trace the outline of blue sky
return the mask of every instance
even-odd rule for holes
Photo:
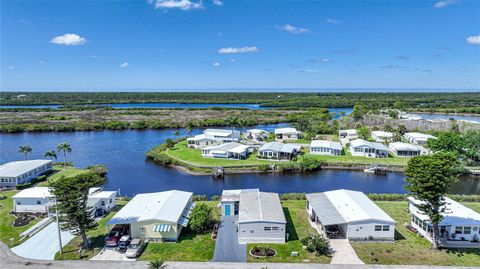
[[[327,1],[237,1],[152,0],[144,1],[2,1],[1,16],[1,90],[62,90],[66,91],[101,90],[147,90],[233,88],[239,89],[278,88],[429,88],[480,89],[480,1]]]

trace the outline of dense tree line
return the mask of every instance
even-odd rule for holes
[[[436,111],[443,110],[447,112],[472,112],[477,113],[480,106],[480,92],[448,93],[330,93],[303,93],[265,92],[261,93],[243,92],[229,92],[225,93],[211,92],[199,93],[177,92],[70,92],[0,92],[1,105],[41,105],[54,104],[65,105],[88,104],[129,103],[226,103],[234,104],[247,103],[259,104],[268,107],[278,107],[295,109],[309,107],[352,107],[358,103],[362,103],[371,108],[394,108],[427,111]]]

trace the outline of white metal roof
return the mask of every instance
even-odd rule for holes
[[[203,131],[204,134],[209,135],[224,137],[227,137],[231,135],[232,134],[232,130],[224,129],[207,129]],[[239,131],[235,130],[234,129],[234,134],[235,136],[239,134]]]
[[[93,198],[94,199],[105,199],[116,196],[117,192],[115,191],[99,191],[94,193],[90,195],[89,194],[89,199]]]
[[[40,199],[50,197],[54,196],[51,193],[50,189],[47,187],[31,187],[33,188],[28,188],[23,190],[16,194],[12,197],[13,199],[20,198],[38,198]]]
[[[106,223],[110,225],[117,224],[126,224],[149,220],[154,220],[170,222],[177,222],[181,216],[184,210],[193,194],[194,193],[175,190],[161,192],[138,194],[114,216]]]
[[[15,161],[0,165],[0,177],[17,177],[38,168],[52,162],[53,161],[49,160],[37,159],[39,160],[35,160]]]
[[[442,214],[443,218],[439,225],[480,225],[480,214],[469,208],[447,197],[444,197],[445,205],[443,208],[445,210]],[[414,213],[423,220],[428,221],[429,217],[417,208]],[[419,205],[425,203],[413,197],[408,197],[408,200],[415,205]]]
[[[432,138],[432,139],[436,139],[436,137],[428,134],[426,134],[415,132],[408,132],[410,133],[405,133],[404,136],[410,137],[419,140],[426,140]]]
[[[250,130],[246,130],[246,132],[258,134],[264,133],[268,134],[270,132],[260,129],[248,129]]]
[[[401,150],[406,151],[426,151],[426,149],[424,147],[407,143],[399,142],[392,142],[394,143],[389,143],[389,147],[397,151]]]
[[[216,145],[203,148],[203,150],[208,150],[213,153],[214,152],[222,153],[225,152],[241,153],[246,151],[249,147],[250,146],[245,145],[235,142],[229,142],[220,145]]]
[[[355,129],[346,129],[344,130],[339,130],[339,133],[346,133],[350,135],[354,135],[357,134],[357,130]]]
[[[192,137],[187,138],[187,140],[197,141],[204,140],[217,140],[213,135],[207,134],[198,134],[200,135],[196,135]]]
[[[240,193],[239,212],[239,223],[258,222],[265,222],[286,223],[286,221],[279,197],[277,193],[260,192],[259,191],[255,192],[245,192]]]
[[[297,145],[288,144],[277,142],[268,142],[270,143],[266,143],[260,147],[259,151],[274,151],[279,152],[292,153],[295,151],[301,150],[300,149],[301,147]]]
[[[287,127],[283,128],[278,128],[274,130],[275,134],[297,134],[300,132],[295,128],[290,127]]]
[[[314,193],[305,195],[317,214],[321,214],[322,211],[329,211],[324,217],[329,217],[328,223],[323,224],[328,225],[347,223],[352,223],[366,221],[375,221],[394,224],[396,222],[373,202],[362,192],[340,189],[339,190],[329,191],[321,193]],[[337,215],[336,219],[331,217]]]
[[[342,150],[342,147],[340,143],[338,142],[329,141],[325,140],[312,140],[310,146],[311,148],[314,147],[329,148],[338,150]]]
[[[259,192],[259,189],[258,188],[254,189],[241,189],[227,190],[223,190],[222,193],[221,200],[222,202],[231,201],[239,201],[241,192],[242,193],[253,192]]]
[[[366,147],[375,148],[373,149],[388,151],[388,148],[384,145],[382,143],[372,142],[361,139],[357,139],[352,141],[351,140],[350,145],[353,147]]]
[[[371,134],[377,137],[384,137],[391,138],[393,137],[393,133],[389,132],[381,131],[372,131]]]

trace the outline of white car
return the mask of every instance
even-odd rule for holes
[[[145,246],[145,244],[143,240],[138,238],[134,238],[130,243],[125,253],[125,256],[128,258],[135,258],[139,256],[143,250]]]

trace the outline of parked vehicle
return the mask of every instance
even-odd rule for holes
[[[339,235],[339,228],[337,226],[333,225],[332,226],[328,226],[326,229],[326,233],[328,237],[338,237]]]
[[[105,246],[108,247],[117,247],[120,239],[123,235],[128,234],[128,227],[125,225],[116,225],[107,235],[105,239]]]
[[[131,239],[129,235],[123,235],[120,239],[118,245],[118,250],[121,252],[125,252],[130,244],[131,243]]]
[[[131,242],[127,249],[125,253],[125,256],[128,258],[135,258],[139,256],[143,250],[145,246],[145,242],[141,239],[137,238],[134,238]]]

